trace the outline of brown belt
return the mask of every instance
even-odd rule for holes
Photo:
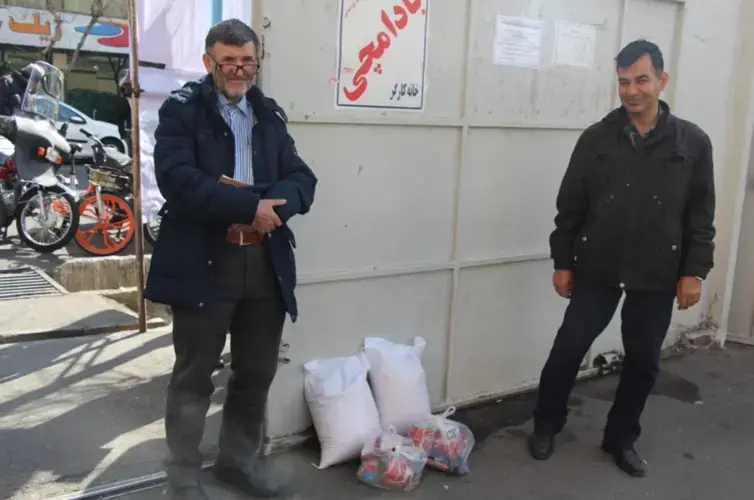
[[[251,245],[256,245],[262,243],[264,240],[264,235],[258,232],[253,230],[251,225],[234,224],[229,227],[227,232],[226,241],[231,244],[244,246]]]

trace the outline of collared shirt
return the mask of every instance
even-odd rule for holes
[[[659,106],[658,117],[654,124],[642,135],[631,121],[626,127],[625,130],[629,137],[635,149],[642,145],[644,140],[650,136],[650,135],[655,129],[658,123],[664,112],[662,106]]]
[[[245,96],[237,103],[232,103],[219,91],[217,104],[219,112],[230,128],[234,136],[235,148],[235,157],[234,180],[251,185],[254,183],[253,164],[252,133],[256,120],[252,107],[247,101]]]

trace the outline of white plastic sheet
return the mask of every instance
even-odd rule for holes
[[[143,223],[158,212],[165,201],[158,188],[155,176],[153,153],[155,139],[154,132],[158,123],[158,114],[159,108],[172,91],[181,87],[187,82],[201,77],[203,73],[181,71],[173,69],[159,69],[142,67],[139,72],[140,86],[144,91],[139,101],[140,129],[140,146]]]
[[[143,222],[156,213],[164,202],[156,183],[153,158],[154,136],[159,108],[170,92],[181,87],[185,82],[199,78],[205,73],[202,57],[206,35],[212,24],[212,2],[207,0],[144,0],[137,3],[138,40],[140,60],[165,65],[166,69],[139,67],[139,86],[146,91],[140,98],[140,146]],[[237,18],[251,25],[253,2],[248,0],[223,0],[222,19]]]

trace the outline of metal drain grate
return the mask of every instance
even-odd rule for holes
[[[46,275],[40,271],[27,267],[0,271],[0,300],[12,300],[63,294],[66,291]]]

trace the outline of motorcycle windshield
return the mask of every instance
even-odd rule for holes
[[[59,115],[59,102],[63,89],[64,76],[61,70],[45,62],[38,61],[27,66],[30,73],[27,86],[20,109],[21,113],[33,116],[41,116],[53,121],[58,121]]]

